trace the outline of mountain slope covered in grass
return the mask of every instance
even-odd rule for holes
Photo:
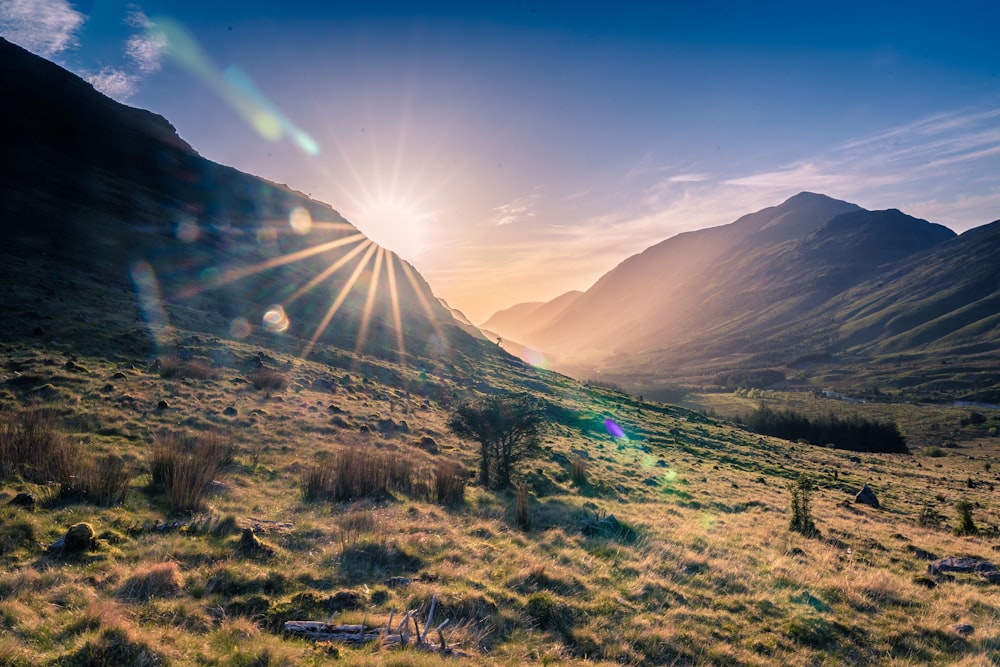
[[[995,223],[958,235],[945,227],[909,216],[897,210],[870,211],[820,195],[802,193],[778,206],[746,216],[729,225],[678,235],[624,261],[547,324],[524,318],[508,336],[514,341],[541,349],[555,359],[555,367],[578,377],[599,377],[641,391],[654,391],[672,383],[711,385],[723,376],[790,378],[806,386],[837,384],[837,373],[856,373],[862,382],[934,392],[947,387],[957,397],[992,397],[1000,385],[1000,360],[992,343],[1000,333],[996,317],[1000,283],[995,255]],[[928,365],[936,354],[968,369],[960,378],[945,379]],[[876,360],[894,354],[896,362],[884,365]]]
[[[72,665],[669,664],[989,664],[1000,645],[1000,587],[980,573],[927,573],[927,559],[955,555],[990,560],[997,547],[997,416],[955,407],[850,403],[850,410],[899,422],[913,455],[847,452],[759,435],[724,420],[532,368],[462,330],[408,266],[374,249],[367,263],[348,263],[354,230],[331,209],[288,190],[202,160],[151,116],[104,101],[56,68],[0,43],[2,83],[13,85],[22,66],[52,90],[31,92],[43,124],[3,111],[20,132],[11,144],[38,157],[24,173],[6,161],[0,171],[5,239],[0,256],[0,663],[17,667]],[[457,402],[486,395],[527,394],[546,415],[540,445],[514,473],[517,490],[491,491],[472,484],[480,445],[456,437],[446,426]],[[442,641],[465,657],[445,655],[409,645],[314,642],[285,634],[288,620],[329,622],[375,636],[411,612],[434,646]],[[819,534],[790,532],[791,486],[814,489],[805,504]],[[793,401],[817,412],[847,404],[802,393],[789,397],[720,397],[747,403]],[[96,126],[111,143],[77,148],[52,133]],[[878,494],[882,510],[849,502],[866,483]],[[958,536],[944,524],[967,519],[978,528]],[[81,118],[58,100],[78,95]],[[309,212],[313,229],[305,230],[299,207]],[[355,261],[371,248],[357,239]],[[321,283],[325,298],[306,298]],[[129,171],[146,159],[151,171]]]

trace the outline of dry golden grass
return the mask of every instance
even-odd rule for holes
[[[916,441],[941,447],[944,457],[854,454],[759,437],[717,419],[486,359],[474,374],[497,389],[518,390],[530,382],[562,415],[545,435],[541,453],[521,467],[531,529],[524,530],[516,495],[467,486],[449,508],[431,501],[433,470],[447,465],[455,478],[475,467],[475,448],[450,435],[445,425],[451,392],[462,394],[469,368],[429,370],[434,386],[410,368],[406,388],[379,380],[403,373],[391,363],[318,348],[317,354],[343,360],[340,367],[299,360],[272,348],[290,383],[272,398],[248,385],[240,363],[215,365],[215,376],[191,382],[144,372],[150,358],[97,357],[77,359],[90,373],[77,376],[53,372],[68,361],[58,348],[5,347],[10,364],[56,388],[51,400],[31,399],[55,416],[54,431],[83,444],[88,452],[119,456],[135,470],[122,505],[106,507],[85,498],[61,498],[51,485],[13,473],[0,489],[4,505],[19,490],[37,494],[37,511],[0,507],[12,547],[0,551],[0,657],[13,665],[83,664],[102,656],[176,664],[456,664],[433,655],[369,648],[321,647],[282,636],[283,622],[297,617],[383,625],[392,611],[425,610],[436,595],[435,620],[452,619],[444,635],[474,657],[458,664],[656,664],[801,665],[834,664],[992,664],[1000,642],[1000,589],[967,574],[925,588],[926,563],[916,551],[1000,560],[994,535],[966,536],[917,524],[925,502],[954,527],[957,501],[968,499],[980,528],[1000,523],[997,494],[1000,442],[960,424],[964,411],[933,407],[871,405],[872,416],[890,412]],[[226,431],[239,443],[225,458],[226,477],[199,496],[202,513],[235,517],[226,530],[151,527],[163,518],[194,519],[174,512],[164,489],[146,483],[150,477],[164,482],[167,458],[186,455],[186,445],[151,451],[154,434],[186,432],[195,438]],[[302,480],[314,464],[326,470],[351,448],[393,462],[405,459],[426,484],[348,494],[352,501],[304,502]],[[823,538],[812,539],[789,532],[790,482],[805,471],[816,484],[810,511]],[[248,359],[263,350],[254,340],[242,343],[180,333],[181,345],[197,358]],[[79,520],[96,526],[98,549],[68,560],[48,555],[43,549]],[[252,526],[274,552],[261,557],[239,553],[239,529]],[[34,387],[4,384],[0,407],[18,410]],[[630,530],[584,535],[584,522],[611,515]],[[847,502],[867,482],[884,504],[880,511]],[[830,408],[813,397],[770,396],[800,410]],[[580,449],[587,451],[585,484],[571,464]],[[407,433],[369,428],[387,420],[408,423]],[[613,419],[628,437],[614,439],[601,424]],[[435,441],[437,454],[411,445],[425,436]],[[338,386],[336,394],[312,388],[319,377]],[[954,628],[965,622],[974,627],[964,638]]]

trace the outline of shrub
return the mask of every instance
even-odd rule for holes
[[[959,515],[959,525],[954,528],[955,534],[961,536],[976,535],[980,532],[973,520],[972,511],[974,508],[974,504],[965,498],[956,503],[956,509]]]
[[[523,531],[530,531],[531,527],[531,523],[530,506],[529,502],[530,498],[526,487],[521,486],[516,489],[515,497],[516,523]]]
[[[434,492],[436,501],[440,504],[447,506],[453,506],[463,503],[467,476],[466,468],[457,461],[438,461],[434,471]]]
[[[253,373],[250,377],[251,382],[256,389],[263,391],[268,395],[273,392],[284,390],[289,384],[288,379],[282,374],[276,371],[264,368],[260,368]]]
[[[301,477],[302,491],[304,500],[348,501],[371,497],[384,497],[394,490],[409,494],[413,488],[415,474],[411,461],[390,452],[371,449],[359,446],[350,446],[341,450],[331,461],[311,466],[304,471]]]
[[[789,527],[791,531],[799,533],[807,537],[819,537],[820,533],[817,529],[811,516],[810,497],[813,487],[811,481],[803,474],[791,487],[792,498],[791,505],[792,515]]]
[[[924,456],[936,458],[945,456],[945,452],[941,447],[934,445],[928,445],[921,448],[920,453]]]
[[[574,456],[570,461],[570,475],[574,484],[578,486],[583,486],[587,484],[588,478],[588,464],[586,460],[579,456]]]
[[[918,521],[918,525],[929,528],[940,528],[943,519],[939,513],[928,503],[925,503],[922,507]]]
[[[169,433],[155,437],[150,466],[153,485],[163,489],[171,512],[175,513],[205,510],[205,502],[213,481],[232,460],[234,448],[227,438],[215,432],[193,437]]]

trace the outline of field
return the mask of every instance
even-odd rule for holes
[[[803,394],[696,395],[700,409],[643,402],[636,397],[522,366],[499,355],[410,360],[408,365],[320,345],[305,362],[293,352],[300,342],[261,336],[232,340],[197,324],[199,314],[170,307],[169,349],[155,343],[128,292],[70,273],[55,279],[13,259],[5,265],[25,275],[8,293],[8,316],[0,326],[2,438],[12,434],[26,414],[46,414],[46,433],[71,450],[69,481],[33,479],[31,470],[8,472],[0,483],[0,665],[238,665],[491,663],[796,665],[887,664],[995,665],[1000,651],[1000,587],[972,574],[927,575],[928,557],[963,556],[1000,561],[998,474],[997,411],[984,410],[985,423],[969,423],[970,408],[886,403],[855,404]],[[513,491],[489,492],[473,485],[477,446],[450,435],[445,423],[456,400],[489,389],[530,392],[547,407],[549,418],[540,453],[520,467],[529,525]],[[854,410],[898,422],[911,444],[911,455],[859,454],[758,436],[728,420],[764,402],[813,414]],[[311,643],[283,635],[284,621],[310,619],[377,627],[413,608],[422,620],[434,595],[446,642],[470,656],[456,659],[416,650]],[[344,502],[308,497],[309,473],[349,452],[389,452],[400,477],[383,489]],[[203,494],[181,504],[158,476],[167,443],[189,443],[207,469],[210,457],[192,444],[198,437],[222,447]],[[127,469],[125,499],[101,503],[74,486],[107,454]],[[820,535],[811,538],[789,531],[791,487],[803,473],[812,481],[811,511]],[[461,503],[444,504],[435,496],[435,471],[441,461],[455,461],[470,474]],[[95,530],[94,547],[76,555],[48,548],[80,521]],[[980,534],[958,536],[956,502],[967,500]],[[880,510],[851,502],[864,483],[882,501]],[[35,509],[9,504],[19,492],[36,496]],[[617,423],[625,437],[614,437],[605,420]]]

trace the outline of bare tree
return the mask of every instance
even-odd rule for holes
[[[527,455],[537,449],[545,421],[544,411],[528,393],[510,396],[492,395],[459,404],[449,418],[449,427],[457,435],[475,440],[480,444],[480,460],[479,481],[482,486],[496,490],[507,489],[511,484],[511,475],[516,464]]]

